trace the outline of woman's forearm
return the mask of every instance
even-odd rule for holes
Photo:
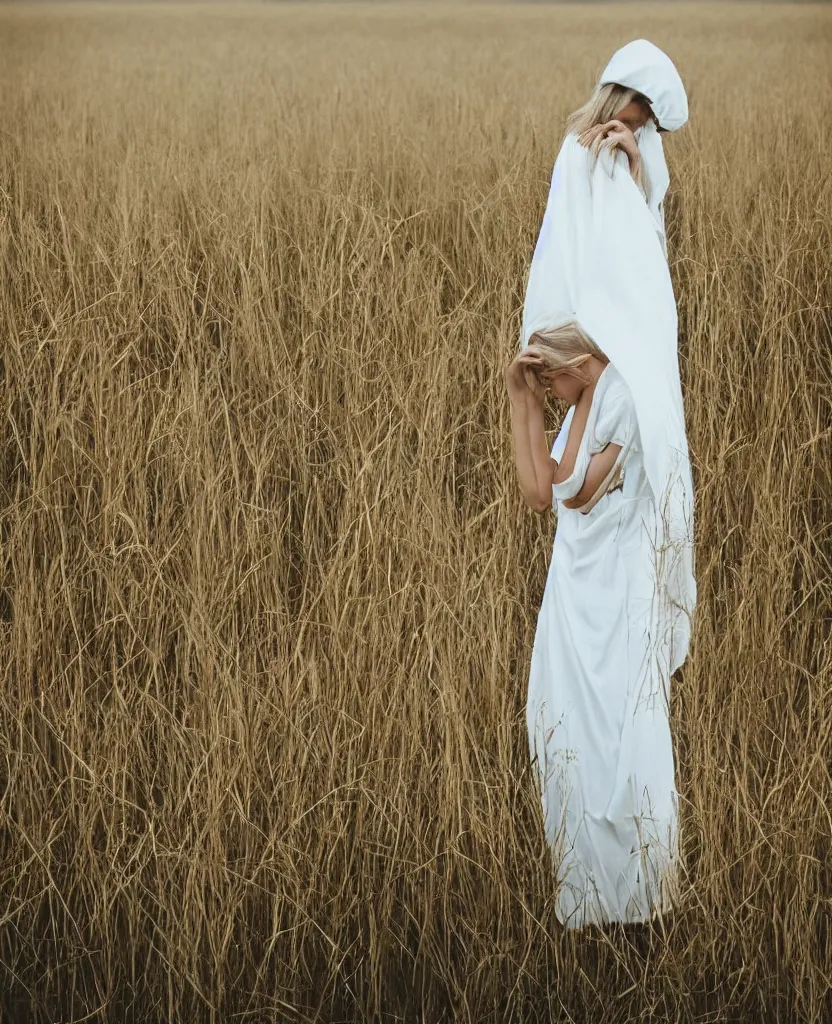
[[[511,398],[512,427],[518,483],[526,501],[534,510],[541,511],[551,504],[551,483],[554,469],[557,465],[551,458],[547,449],[542,406],[530,395]]]
[[[547,506],[552,505],[552,494],[551,487],[558,464],[551,456],[547,442],[545,428],[545,420],[543,406],[540,402],[532,400],[528,402],[527,412],[529,441],[541,503]]]

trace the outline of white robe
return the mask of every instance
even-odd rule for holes
[[[558,515],[552,559],[538,620],[529,679],[527,717],[530,752],[539,772],[547,836],[563,883],[558,898],[558,916],[570,928],[593,922],[647,920],[654,909],[665,909],[675,890],[678,818],[669,717],[670,676],[686,659],[696,598],[693,555],[693,492],[678,364],[676,307],[666,254],[663,201],[668,179],[661,137],[650,120],[636,134],[649,186],[645,197],[631,177],[625,153],[604,153],[594,165],[589,151],[567,134],[555,163],[547,205],[527,283],[521,344],[524,348],[535,329],[577,319],[611,361],[598,382],[574,477],[552,489]],[[635,40],[616,53],[601,78],[633,86],[649,98],[663,126],[673,130],[688,119],[685,91],[669,57],[646,40]],[[587,514],[565,508],[557,500],[578,492],[592,447],[617,434],[631,443],[620,456],[625,474],[624,489],[607,492]],[[554,444],[553,458],[562,456],[572,418],[570,411]]]
[[[539,615],[528,684],[527,719],[530,753],[539,773],[542,790],[546,838],[554,854],[560,886],[555,909],[560,921],[572,929],[592,923],[647,920],[656,909],[667,910],[677,892],[678,816],[674,761],[665,680],[649,637],[654,613],[653,498],[644,467],[635,409],[626,383],[611,362],[599,377],[572,475],[552,489],[558,519],[553,553]],[[622,484],[604,495],[586,515],[561,503],[580,491],[590,457],[610,442],[623,445],[618,460]],[[552,450],[556,460],[562,457],[572,412]]]

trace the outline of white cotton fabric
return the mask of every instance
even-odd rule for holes
[[[623,447],[615,461],[613,468],[623,467],[631,445],[637,443],[637,422],[633,405],[625,384],[612,365],[608,364],[602,373],[604,400],[600,401],[598,390],[594,393],[590,412],[572,472],[567,478],[552,486],[553,496],[563,502],[578,495],[584,482],[592,455],[601,452],[610,442]],[[614,378],[614,386],[608,383],[610,377]]]
[[[678,892],[678,797],[674,782],[675,768],[665,690],[666,674],[657,663],[659,653],[646,640],[654,626],[653,497],[644,466],[635,408],[624,379],[610,362],[597,382],[573,473],[551,490],[559,514],[553,553],[542,601],[531,661],[527,706],[529,746],[541,780],[546,838],[558,862],[557,918],[569,929],[592,923],[644,921],[656,912],[669,910]],[[622,481],[585,514],[561,504],[579,492],[591,457],[611,442],[623,447],[616,461],[622,468]],[[567,436],[556,441],[552,456],[561,459]]]
[[[626,154],[604,152],[596,162],[574,135],[566,135],[554,167],[547,205],[527,284],[521,343],[523,349],[536,329],[576,319],[610,359],[593,398],[593,416],[612,417],[638,446],[626,454],[627,488],[606,493],[588,514],[564,508],[566,482],[552,489],[558,522],[547,588],[538,621],[529,682],[529,743],[542,775],[547,834],[553,843],[562,825],[578,887],[563,891],[560,906],[570,926],[605,920],[644,920],[648,915],[637,886],[655,882],[664,872],[659,838],[651,844],[659,860],[640,859],[637,882],[632,872],[632,826],[644,801],[633,789],[650,779],[648,801],[671,850],[675,823],[675,790],[668,710],[670,676],[686,659],[696,598],[693,555],[693,492],[678,362],[676,305],[667,261],[662,202],[668,183],[661,138],[651,121],[636,133],[649,184],[648,203],[630,175]],[[644,39],[620,49],[609,63],[631,86],[660,101],[662,127],[678,126],[688,117],[684,90],[668,58]],[[553,759],[576,747],[579,759],[568,770],[576,790],[571,796],[545,780]],[[546,745],[545,730],[557,727],[552,710],[569,717],[566,735],[579,741]],[[645,694],[651,717],[624,728],[638,694]],[[575,407],[568,412],[551,452],[556,460],[564,450]],[[585,461],[598,440],[592,418],[585,431]],[[588,886],[600,893],[594,903],[587,896]]]

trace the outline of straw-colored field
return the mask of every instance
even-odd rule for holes
[[[832,280],[831,9],[818,6],[78,6],[20,5],[0,8],[0,231],[2,340],[0,546],[0,984],[6,1021],[269,1022],[820,1022],[832,1012],[832,817]],[[613,49],[641,35],[670,51],[690,89],[691,123],[666,141],[673,182],[668,213],[696,506],[698,616],[690,659],[673,680],[672,705],[685,860],[684,903],[663,934],[561,933],[528,754],[524,715],[528,664],[556,523],[525,508],[516,482],[503,369],[516,351],[525,279],[566,114],[583,100]]]

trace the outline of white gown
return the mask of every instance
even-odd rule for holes
[[[557,918],[568,928],[594,923],[643,921],[670,908],[678,891],[678,811],[674,757],[668,716],[666,654],[657,652],[651,636],[654,619],[653,497],[644,471],[637,419],[630,391],[616,367],[608,362],[597,382],[575,467],[569,479],[552,487],[557,520],[553,552],[535,634],[528,687],[527,722],[531,757],[541,785],[546,836],[553,853],[560,885],[556,905]],[[590,456],[610,442],[621,444],[619,484],[585,513],[562,506],[581,489]],[[560,461],[575,407],[568,412],[551,452]]]

